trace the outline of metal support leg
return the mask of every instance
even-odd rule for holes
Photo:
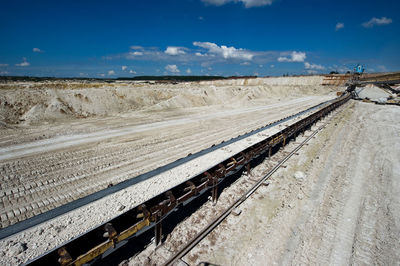
[[[161,244],[162,240],[162,225],[161,216],[161,212],[158,212],[156,216],[155,235],[155,242],[156,246],[159,246]]]
[[[269,160],[271,158],[272,148],[272,147],[269,148],[268,156]]]
[[[246,166],[247,175],[250,176],[252,176],[251,171],[251,167],[249,162]]]
[[[215,205],[217,202],[218,197],[218,193],[217,178],[214,178],[213,182],[212,195],[213,204]]]

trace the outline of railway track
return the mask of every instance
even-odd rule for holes
[[[249,169],[251,162],[261,156],[270,156],[273,151],[278,149],[313,125],[314,123],[351,98],[350,94],[346,94],[328,103],[312,108],[317,110],[310,115],[298,121],[255,144],[245,149],[226,160],[213,166],[205,171],[161,194],[84,234],[46,253],[32,261],[27,263],[31,265],[44,265],[60,263],[62,265],[80,265],[88,263],[112,250],[123,246],[130,238],[134,237],[151,228],[155,228],[155,243],[159,244],[162,240],[162,221],[173,212],[205,193],[211,191],[212,199],[215,203],[218,198],[218,185],[227,178],[245,167]],[[266,176],[258,182],[241,198],[230,207],[223,215],[228,215],[231,209],[235,207],[254,192],[262,182],[266,179],[306,142],[304,142],[276,166],[272,170],[271,174]],[[204,235],[223,219],[221,215],[209,228],[204,230]],[[170,262],[175,261],[183,252],[171,258]],[[217,147],[211,147],[216,149],[228,144],[223,143]],[[196,242],[195,239],[188,247]],[[289,117],[281,120],[288,120]]]

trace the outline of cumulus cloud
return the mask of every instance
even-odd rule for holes
[[[253,51],[242,48],[231,47],[224,45],[220,45],[210,42],[193,42],[193,46],[187,47],[183,47],[167,46],[164,50],[157,47],[146,47],[136,46],[130,47],[131,49],[125,53],[103,56],[103,59],[108,60],[118,60],[122,59],[143,61],[164,62],[163,66],[169,64],[184,65],[188,66],[194,63],[207,66],[215,64],[238,64],[242,62],[248,62],[255,65],[264,64],[268,64],[276,60],[280,55],[290,57],[291,52],[265,51]],[[132,48],[139,49],[141,50],[132,50]]]
[[[246,8],[256,7],[270,5],[272,4],[273,0],[202,0],[204,3],[212,5],[220,6],[231,2],[236,3],[240,2],[244,4]]]
[[[173,55],[171,56],[186,54],[186,53],[182,47],[177,47],[169,46],[164,52],[166,53],[164,54]]]
[[[370,20],[366,22],[362,23],[362,26],[366,28],[371,28],[375,26],[376,25],[387,25],[392,23],[392,19],[385,17],[379,18],[375,18],[375,17]]]
[[[387,72],[388,70],[384,65],[380,65],[378,66],[377,67],[380,72]]]
[[[7,67],[9,65],[7,64],[0,64],[0,67]]]
[[[246,61],[246,62],[239,63],[241,64],[239,65],[246,66],[250,65],[250,63]]]
[[[115,71],[114,70],[110,70],[109,72],[108,70],[108,75],[110,76],[115,75]]]
[[[286,56],[280,56],[278,59],[279,62],[304,62],[304,61],[306,58],[306,53],[304,52],[299,52],[293,51],[292,53],[291,51],[290,57]]]
[[[343,65],[339,66],[335,64],[333,65],[328,67],[331,71],[335,71],[341,73],[347,73],[345,72],[350,71],[352,70],[345,65]]]
[[[36,53],[42,53],[45,52],[40,49],[38,48],[33,48],[32,51]]]
[[[133,70],[130,70],[129,73],[131,74],[135,74],[137,73]]]
[[[129,54],[133,56],[142,56],[143,54],[143,52],[136,51],[134,52],[130,52]]]
[[[173,73],[179,73],[180,71],[176,65],[167,65],[166,67],[165,65],[165,70]]]
[[[121,67],[122,71],[123,71],[127,70],[127,66],[123,66]]]
[[[315,70],[307,70],[307,73],[310,74],[316,74],[319,72]]]
[[[312,70],[310,69],[315,70],[324,70],[325,68],[324,66],[316,64],[311,64],[307,62],[304,63],[305,69]]]
[[[1,70],[0,75],[7,75],[10,73],[7,71],[2,71]]]
[[[134,45],[130,46],[130,49],[135,50],[141,50],[145,49],[141,46],[137,45]]]
[[[253,54],[241,48],[238,49],[234,47],[228,47],[224,45],[218,46],[217,44],[209,42],[193,42],[193,45],[199,47],[206,49],[208,54],[221,56],[225,59],[231,59],[248,60],[252,60],[254,56]]]
[[[23,58],[23,62],[22,62],[18,64],[14,64],[17,66],[23,67],[30,66],[30,64],[24,56]]]
[[[343,28],[344,28],[344,23],[339,22],[339,23],[336,24],[335,29],[337,31],[338,31]]]
[[[188,68],[187,70],[186,68],[186,73],[189,74],[193,73],[192,72],[190,68]]]

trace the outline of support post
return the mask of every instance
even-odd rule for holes
[[[215,205],[217,203],[218,197],[218,193],[217,178],[214,177],[213,181],[212,196],[213,204]]]
[[[247,163],[246,166],[247,175],[250,176],[252,176],[251,172],[251,168],[250,163]]]
[[[162,226],[161,215],[162,215],[160,211],[156,213],[155,221],[156,225],[155,226],[155,242],[156,246],[159,246],[161,244],[162,240]]]

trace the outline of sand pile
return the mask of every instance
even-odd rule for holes
[[[26,83],[13,83],[2,86],[0,98],[0,121],[4,124],[17,124],[21,123],[32,124],[48,121],[95,116],[112,116],[132,111],[143,110],[151,111],[155,110],[159,111],[171,109],[196,107],[216,105],[251,104],[252,101],[263,101],[271,98],[294,97],[309,95],[324,95],[338,89],[321,86],[322,77],[313,76],[311,77],[289,77],[223,80],[192,83],[166,84],[108,83],[99,83],[91,84],[86,82],[69,84],[65,82]]]
[[[392,95],[391,93],[380,88],[374,85],[370,85],[372,84],[368,85],[364,86],[366,87],[357,88],[356,91],[359,97],[363,99],[369,99],[380,102],[386,102],[387,98]]]

